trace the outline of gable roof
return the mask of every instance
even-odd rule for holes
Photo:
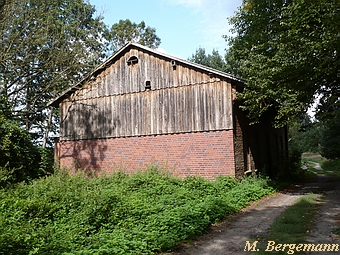
[[[213,74],[219,77],[224,78],[240,83],[244,83],[245,80],[215,69],[198,64],[175,57],[161,52],[141,45],[139,44],[130,42],[123,47],[117,52],[88,74],[76,84],[63,92],[58,96],[46,105],[51,106],[58,107],[58,104],[63,100],[68,97],[76,91],[82,88],[83,84],[87,81],[92,79],[114,63],[116,61],[127,51],[131,49],[138,49],[169,60],[173,60],[184,65],[201,70],[208,73]]]

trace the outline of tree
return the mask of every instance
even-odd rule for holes
[[[271,111],[277,112],[274,119],[276,126],[284,125],[304,111],[312,104],[317,95],[328,97],[339,85],[339,35],[339,12],[340,2],[336,0],[244,0],[236,15],[229,20],[237,36],[228,39],[231,47],[228,58],[232,60],[239,69],[237,73],[247,80],[245,90],[237,96],[243,101],[243,107],[255,122],[266,112]]]
[[[77,81],[97,64],[102,59],[105,46],[103,39],[107,29],[100,16],[94,18],[95,8],[81,0],[6,0],[2,7],[0,27],[0,92],[12,106],[9,114],[15,117],[31,134],[33,139],[40,140],[44,137],[44,143],[46,144],[48,133],[52,128],[54,112],[46,107],[47,103],[59,93]]]
[[[196,50],[196,53],[191,55],[193,56],[187,60],[199,64],[219,70],[224,72],[228,72],[228,66],[225,60],[219,53],[217,50],[213,49],[212,54],[207,55],[205,49],[200,47]]]
[[[112,25],[109,36],[110,48],[113,52],[116,52],[126,44],[130,42],[135,42],[140,44],[154,49],[158,47],[161,43],[161,39],[156,35],[156,29],[150,27],[146,25],[144,21],[140,22],[139,24],[133,23],[128,19],[124,20],[120,20],[119,23]]]
[[[320,154],[324,157],[330,159],[335,159],[340,158],[340,87],[338,87],[333,89],[328,96],[324,96],[322,97],[316,117],[321,125],[322,128],[321,131]]]
[[[290,122],[288,135],[289,137],[289,147],[291,151],[295,151],[300,153],[307,152],[311,152],[315,153],[319,152],[319,147],[321,140],[322,128],[319,122],[313,122],[310,116],[306,113],[302,113],[302,114],[295,119],[295,120]]]

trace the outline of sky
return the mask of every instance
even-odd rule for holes
[[[231,35],[227,17],[232,17],[237,9],[241,4],[243,0],[123,0],[90,0],[90,4],[96,6],[98,13],[103,15],[105,23],[110,26],[122,20],[128,19],[132,22],[139,23],[143,21],[149,26],[156,29],[157,36],[162,40],[158,50],[183,59],[187,59],[193,55],[199,47],[204,48],[207,54],[212,52],[213,49],[218,50],[222,56],[228,45],[221,35]]]

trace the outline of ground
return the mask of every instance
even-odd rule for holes
[[[311,192],[324,194],[315,220],[315,227],[310,232],[307,241],[316,244],[320,243],[325,244],[340,244],[339,235],[335,234],[335,229],[340,227],[340,179],[318,175],[316,179],[308,183],[296,186],[292,189],[284,192],[278,193],[273,196],[267,197],[257,202],[246,208],[239,213],[229,218],[225,221],[219,224],[212,226],[208,233],[191,242],[190,244],[184,244],[176,251],[167,255],[201,255],[248,254],[252,252],[244,252],[245,245],[247,240],[259,240],[266,235],[270,226],[276,217],[277,217],[288,207],[295,203],[298,198]],[[340,252],[312,252],[304,254],[340,254]]]

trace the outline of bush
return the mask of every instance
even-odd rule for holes
[[[227,214],[234,213],[254,200],[273,192],[272,188],[267,185],[267,180],[252,177],[239,181],[229,177],[220,177],[215,181],[211,181],[198,177],[189,177],[183,180],[164,173],[159,172],[155,168],[132,175],[117,173],[109,177],[89,178],[82,174],[78,174],[71,176],[63,172],[33,181],[29,184],[22,183],[13,188],[0,192],[0,254],[153,254],[169,250],[179,243],[205,231],[209,225],[225,218]]]
[[[0,187],[12,183],[31,180],[42,176],[48,172],[51,172],[53,168],[53,153],[48,149],[42,149],[34,145],[31,140],[29,133],[25,130],[19,127],[18,123],[12,120],[8,120],[4,116],[0,115]]]

